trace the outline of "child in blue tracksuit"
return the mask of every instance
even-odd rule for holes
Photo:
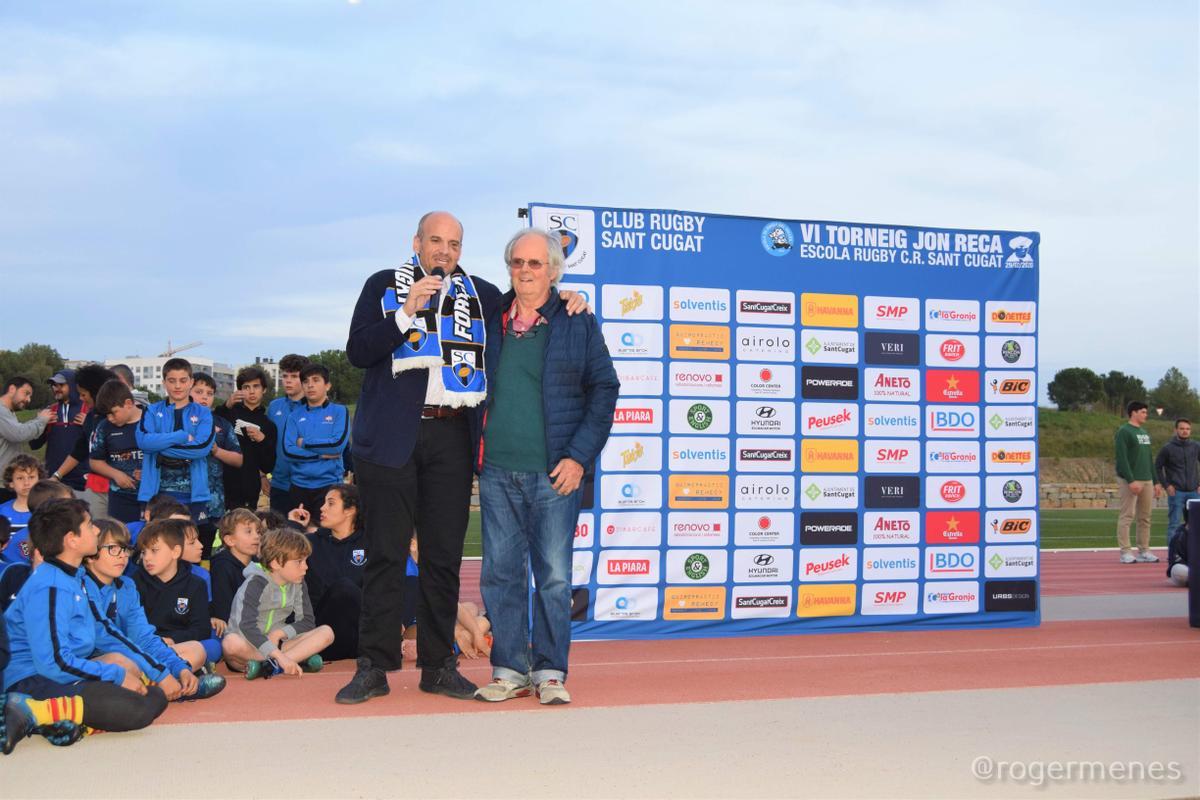
[[[285,515],[293,508],[290,497],[291,477],[291,463],[285,452],[283,434],[290,414],[305,403],[300,373],[309,363],[308,357],[296,354],[287,354],[279,362],[279,381],[283,394],[270,402],[266,413],[276,428],[276,456],[270,479],[270,508]]]
[[[136,440],[144,455],[138,494],[138,501],[146,502],[161,491],[169,493],[187,505],[194,521],[201,522],[206,518],[206,507],[209,500],[207,457],[212,449],[215,432],[211,411],[202,405],[191,401],[189,396],[193,382],[191,364],[183,358],[171,358],[163,365],[163,383],[168,399],[151,405],[143,414],[137,427]]]
[[[306,511],[314,515],[323,505],[326,492],[330,487],[341,483],[344,476],[343,454],[349,442],[349,419],[346,407],[329,401],[328,396],[330,386],[328,369],[321,364],[309,363],[300,373],[306,401],[293,411],[286,424],[281,438],[284,442],[284,453],[291,462],[291,483],[290,498],[293,508],[303,504]]]

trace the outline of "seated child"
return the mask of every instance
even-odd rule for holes
[[[90,517],[87,503],[74,499],[50,501],[35,509],[28,525],[33,546],[45,557],[45,562],[34,572],[6,614],[12,659],[3,676],[10,702],[15,692],[39,726],[60,718],[103,731],[128,731],[146,727],[166,709],[168,699],[159,687],[142,683],[140,669],[125,655],[97,650],[95,622],[86,598],[81,591],[82,561],[97,551],[99,532]],[[66,702],[38,703],[53,698],[69,698]]]
[[[180,519],[191,518],[188,508],[180,501],[173,496],[165,492],[160,492],[152,497],[145,505],[141,513],[141,520],[126,524],[131,536],[132,545],[136,546],[138,537],[141,531],[149,522],[161,519],[175,518]]]
[[[207,591],[202,580],[192,573],[191,564],[182,560],[186,528],[191,521],[168,519],[148,523],[138,540],[141,562],[133,576],[146,616],[164,642],[195,670],[209,662],[220,658],[220,644],[212,635]]]
[[[42,479],[46,479],[46,473],[40,462],[25,453],[14,457],[5,468],[3,474],[4,484],[15,493],[15,497],[0,506],[0,515],[7,517],[12,528],[9,542],[0,553],[0,558],[12,562],[20,561],[29,562],[29,548],[27,526],[31,511],[28,500],[32,488]]]
[[[207,672],[198,678],[189,665],[161,639],[147,619],[134,583],[123,574],[132,549],[129,534],[122,523],[109,519],[101,519],[96,522],[101,535],[97,554],[85,559],[86,577],[84,581],[96,626],[97,643],[100,649],[112,649],[128,655],[147,677],[162,688],[168,699],[204,699],[220,692],[227,683],[222,676]]]
[[[72,706],[76,699],[67,697],[35,702],[17,693],[9,694],[0,691],[0,754],[9,755],[20,740],[34,734],[43,735],[53,744],[63,746],[72,744],[83,736],[83,727],[69,719],[61,719],[57,722],[39,724],[34,713],[35,704],[50,710],[52,718],[58,709]],[[0,614],[0,689],[4,686],[3,673],[10,660],[10,649],[4,617]]]
[[[29,560],[19,560],[14,563],[0,560],[0,612],[6,611],[11,604],[31,573],[43,560],[33,543],[28,541]],[[28,502],[31,509],[36,510],[51,499],[74,499],[74,493],[70,488],[56,480],[46,479],[38,481],[29,493]],[[27,528],[23,533],[28,534]]]
[[[320,654],[327,661],[357,657],[358,635],[361,614],[363,576],[368,558],[365,535],[361,527],[358,489],[350,484],[339,484],[328,490],[320,510],[320,526],[307,536],[312,548],[305,580],[318,625],[329,625],[334,632],[334,643]],[[309,522],[308,514],[301,506],[289,513],[289,517],[302,526]]]
[[[214,554],[210,563],[211,571],[212,600],[210,611],[218,634],[223,636],[228,620],[233,600],[243,580],[243,572],[258,555],[263,526],[257,515],[246,508],[237,508],[228,512],[221,518],[218,528],[223,547]]]
[[[454,647],[455,653],[471,659],[490,656],[492,643],[491,624],[485,612],[473,601],[458,602],[454,634],[455,640]],[[417,535],[414,531],[410,544],[410,552],[406,567],[406,575],[402,599],[403,616],[406,621],[402,643],[402,657],[420,664],[417,643],[416,607],[419,596],[419,551]]]
[[[244,671],[247,679],[268,678],[281,672],[292,675],[318,671],[324,666],[319,653],[334,641],[334,632],[327,626],[317,626],[304,583],[311,546],[303,534],[288,528],[267,531],[260,548],[260,562],[248,565],[244,570],[245,580],[235,596],[223,645],[226,664],[232,671]],[[291,615],[294,622],[285,622]]]

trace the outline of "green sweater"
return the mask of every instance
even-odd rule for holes
[[[543,362],[549,325],[536,326],[534,335],[521,337],[505,334],[490,394],[484,438],[484,462],[514,472],[544,472],[548,469],[542,391]]]
[[[1126,423],[1117,430],[1115,437],[1116,474],[1125,481],[1155,481],[1150,435],[1142,428]]]

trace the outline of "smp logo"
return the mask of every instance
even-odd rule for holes
[[[564,259],[564,274],[595,274],[595,219],[593,210],[542,206],[532,206],[531,211],[531,222],[534,227],[540,227],[557,236],[563,249]]]

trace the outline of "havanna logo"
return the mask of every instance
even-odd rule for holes
[[[687,422],[694,430],[701,431],[705,430],[711,425],[713,418],[713,414],[711,408],[707,405],[703,403],[696,403],[689,408],[687,412]]]
[[[710,566],[708,558],[701,553],[693,553],[687,557],[684,563],[684,571],[686,576],[690,579],[695,580],[699,580],[705,577],[708,573]]]

